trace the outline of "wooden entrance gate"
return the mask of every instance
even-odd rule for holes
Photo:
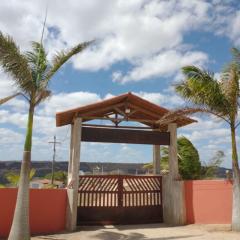
[[[80,176],[79,183],[78,214],[78,220],[77,218],[78,225],[105,224],[126,224],[147,223],[162,222],[163,220],[162,205],[162,180],[161,176],[139,176],[117,175],[108,175],[94,176]]]

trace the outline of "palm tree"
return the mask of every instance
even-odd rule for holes
[[[32,44],[32,50],[22,53],[19,48],[11,37],[0,32],[0,65],[6,73],[10,75],[22,96],[26,99],[29,105],[27,125],[23,156],[23,160],[21,166],[20,176],[17,199],[12,226],[9,237],[10,240],[26,240],[30,239],[29,222],[29,177],[31,158],[32,138],[34,115],[35,110],[38,105],[49,97],[51,93],[49,89],[48,90],[50,80],[61,67],[65,63],[73,56],[84,50],[91,42],[86,42],[79,44],[67,51],[62,51],[55,54],[52,61],[48,61],[46,52],[42,43],[34,42]]]
[[[236,140],[236,129],[240,124],[238,120],[239,96],[240,60],[240,55],[238,50],[234,48],[234,54],[235,58],[233,60],[223,71],[219,80],[215,79],[213,74],[207,71],[194,66],[186,66],[181,69],[186,79],[176,86],[176,92],[191,104],[191,106],[186,108],[175,111],[165,116],[165,119],[174,119],[179,116],[199,112],[212,114],[226,122],[230,128],[232,148],[232,153],[233,183],[233,196],[232,219],[232,230],[240,231],[240,176],[238,158]]]

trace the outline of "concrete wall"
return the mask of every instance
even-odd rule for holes
[[[184,181],[173,180],[172,178],[168,176],[164,176],[163,179],[163,218],[164,222],[172,226],[185,225],[186,223],[185,196],[184,194],[185,190],[185,185]]]
[[[185,190],[186,212],[186,218],[188,224],[196,223],[199,224],[226,224],[231,223],[232,199],[232,186],[231,182],[224,180],[196,180],[192,181],[185,181]]]
[[[192,181],[184,181],[186,210],[186,222],[189,224],[195,223],[200,224],[211,224],[213,223],[218,224],[231,223],[232,193],[232,186],[231,182],[222,180],[196,180]],[[30,189],[30,226],[32,234],[39,234],[59,232],[65,229],[67,191],[64,189]],[[9,233],[13,216],[17,193],[17,189],[11,188],[0,189],[0,237],[6,237]]]
[[[37,234],[52,233],[61,231],[65,229],[66,203],[67,195],[65,189],[30,189],[30,222],[31,234]],[[0,191],[0,237],[6,237],[9,233],[12,221],[16,199],[17,193],[17,188],[2,188]]]

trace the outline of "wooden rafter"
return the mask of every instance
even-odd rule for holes
[[[114,110],[118,113],[125,117],[126,115],[126,113],[122,111],[122,110],[117,107],[114,107]]]
[[[150,116],[155,118],[158,119],[159,119],[159,115],[150,111],[137,106],[132,104],[129,104],[129,106],[137,111],[141,112],[147,115],[151,115]]]
[[[106,108],[95,109],[97,110],[88,111],[85,113],[83,114],[88,116],[92,115],[96,115],[102,113],[106,113],[104,112],[109,111],[113,112],[112,109],[113,111],[114,107],[119,107],[125,105],[122,103],[118,103],[120,104],[114,104],[116,105],[105,107]],[[85,117],[81,115],[81,114],[77,115],[80,117]]]

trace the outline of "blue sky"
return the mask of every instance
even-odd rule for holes
[[[52,148],[48,143],[55,133],[62,144],[58,148],[57,161],[68,160],[69,132],[69,127],[55,129],[55,113],[62,110],[80,106],[131,91],[148,100],[171,109],[187,105],[173,90],[173,84],[181,80],[182,76],[180,70],[182,66],[193,64],[214,71],[217,78],[222,68],[231,58],[230,50],[232,46],[240,47],[240,10],[239,1],[228,1],[214,0],[210,1],[198,0],[193,1],[183,0],[160,1],[156,0],[122,0],[110,1],[90,0],[81,2],[72,0],[59,4],[64,1],[18,1],[14,0],[10,1],[2,0],[0,4],[0,30],[11,35],[21,47],[22,51],[29,50],[31,41],[35,41],[40,39],[45,10],[48,6],[47,26],[44,37],[44,43],[49,53],[50,60],[55,51],[69,48],[80,42],[96,39],[95,43],[88,49],[78,56],[73,58],[54,78],[50,85],[53,94],[52,98],[38,108],[36,113],[33,146],[33,160],[50,160],[52,156]],[[223,150],[226,155],[224,166],[230,167],[231,152],[229,131],[226,125],[210,116],[197,116],[198,123],[178,130],[180,135],[185,135],[194,143],[200,152],[201,160],[207,162],[219,150]],[[0,108],[0,160],[21,160],[27,113],[27,106],[23,99],[17,98]],[[83,144],[81,157],[82,161],[142,162],[150,162],[152,157],[152,146],[116,144]],[[10,78],[4,72],[0,70],[0,96],[3,97],[15,91]]]

